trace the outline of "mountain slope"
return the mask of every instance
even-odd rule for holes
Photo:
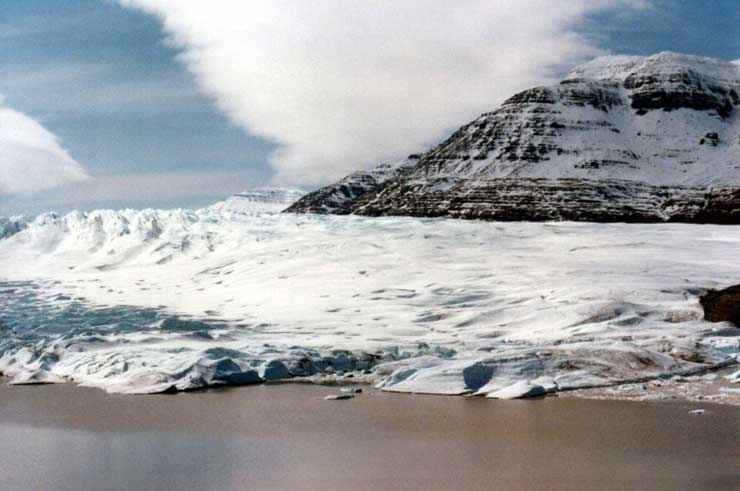
[[[285,188],[267,188],[258,188],[237,193],[223,201],[212,205],[212,208],[227,209],[232,211],[245,212],[279,212],[287,206],[292,204],[305,195],[305,192],[297,189]]]
[[[444,142],[424,154],[393,166],[393,175],[377,182],[367,178],[376,171],[359,172],[304,197],[285,211],[377,215],[441,216],[503,220],[570,220],[643,222],[672,221],[740,223],[740,121],[737,108],[740,103],[740,66],[719,60],[664,52],[650,57],[604,56],[573,70],[558,86],[538,87],[516,94],[496,109],[463,126]],[[362,189],[338,203],[333,197],[350,184]]]

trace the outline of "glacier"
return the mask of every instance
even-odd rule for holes
[[[712,225],[557,222],[486,222],[431,218],[280,214],[281,196],[267,201],[246,193],[198,210],[103,210],[42,215],[10,227],[0,243],[0,372],[16,384],[72,382],[120,393],[155,393],[286,380],[314,380],[328,383],[367,382],[388,391],[511,398],[696,373],[736,364],[740,357],[740,330],[730,325],[704,322],[699,297],[705,290],[736,284],[739,273],[740,227]]]

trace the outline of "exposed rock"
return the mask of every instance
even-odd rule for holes
[[[734,324],[735,326],[740,327],[740,285],[736,285],[722,290],[710,290],[700,298],[700,302],[704,310],[704,319],[711,322],[721,322],[726,321]]]
[[[12,217],[8,218],[0,217],[0,239],[6,238],[16,234],[28,227],[29,220],[24,217]]]
[[[719,144],[719,136],[717,132],[710,132],[705,135],[705,137],[700,140],[700,145],[709,144],[707,145],[716,146]]]
[[[351,212],[351,205],[356,199],[390,179],[396,177],[400,171],[419,159],[419,155],[411,155],[404,162],[383,164],[369,171],[358,171],[329,186],[320,189],[301,198],[285,210],[286,212],[347,214]]]
[[[649,57],[604,57],[577,68],[558,85],[533,88],[512,96],[497,109],[484,114],[452,134],[447,140],[422,155],[415,155],[394,165],[384,165],[370,171],[358,172],[302,198],[285,211],[338,214],[431,216],[493,220],[556,220],[650,222],[668,221],[740,224],[740,150],[736,136],[740,131],[740,118],[733,117],[740,102],[740,66],[720,60],[665,53]]]

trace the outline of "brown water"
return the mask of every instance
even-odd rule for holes
[[[478,398],[397,395],[369,390],[350,401],[323,401],[323,395],[338,392],[334,388],[291,384],[153,396],[123,396],[70,386],[0,387],[0,490],[162,489],[166,490],[251,489],[740,489],[740,407],[674,402],[647,403],[553,398],[524,401],[495,401]],[[700,406],[707,410],[702,416],[687,412]]]

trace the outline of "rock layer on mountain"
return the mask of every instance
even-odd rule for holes
[[[305,213],[336,214],[346,214],[351,213],[355,201],[369,191],[375,189],[382,184],[399,176],[401,172],[417,160],[419,156],[412,155],[404,161],[397,163],[392,163],[383,164],[368,171],[358,171],[329,186],[320,189],[304,196],[293,204],[287,210]]]
[[[445,141],[422,155],[414,155],[396,164],[386,164],[370,171],[360,171],[304,197],[285,211],[369,215],[437,216],[497,220],[558,220],[656,222],[664,221],[740,223],[740,64],[667,52],[647,57],[612,56],[598,58],[573,70],[559,85],[533,88],[514,95],[500,106],[459,129]]]

